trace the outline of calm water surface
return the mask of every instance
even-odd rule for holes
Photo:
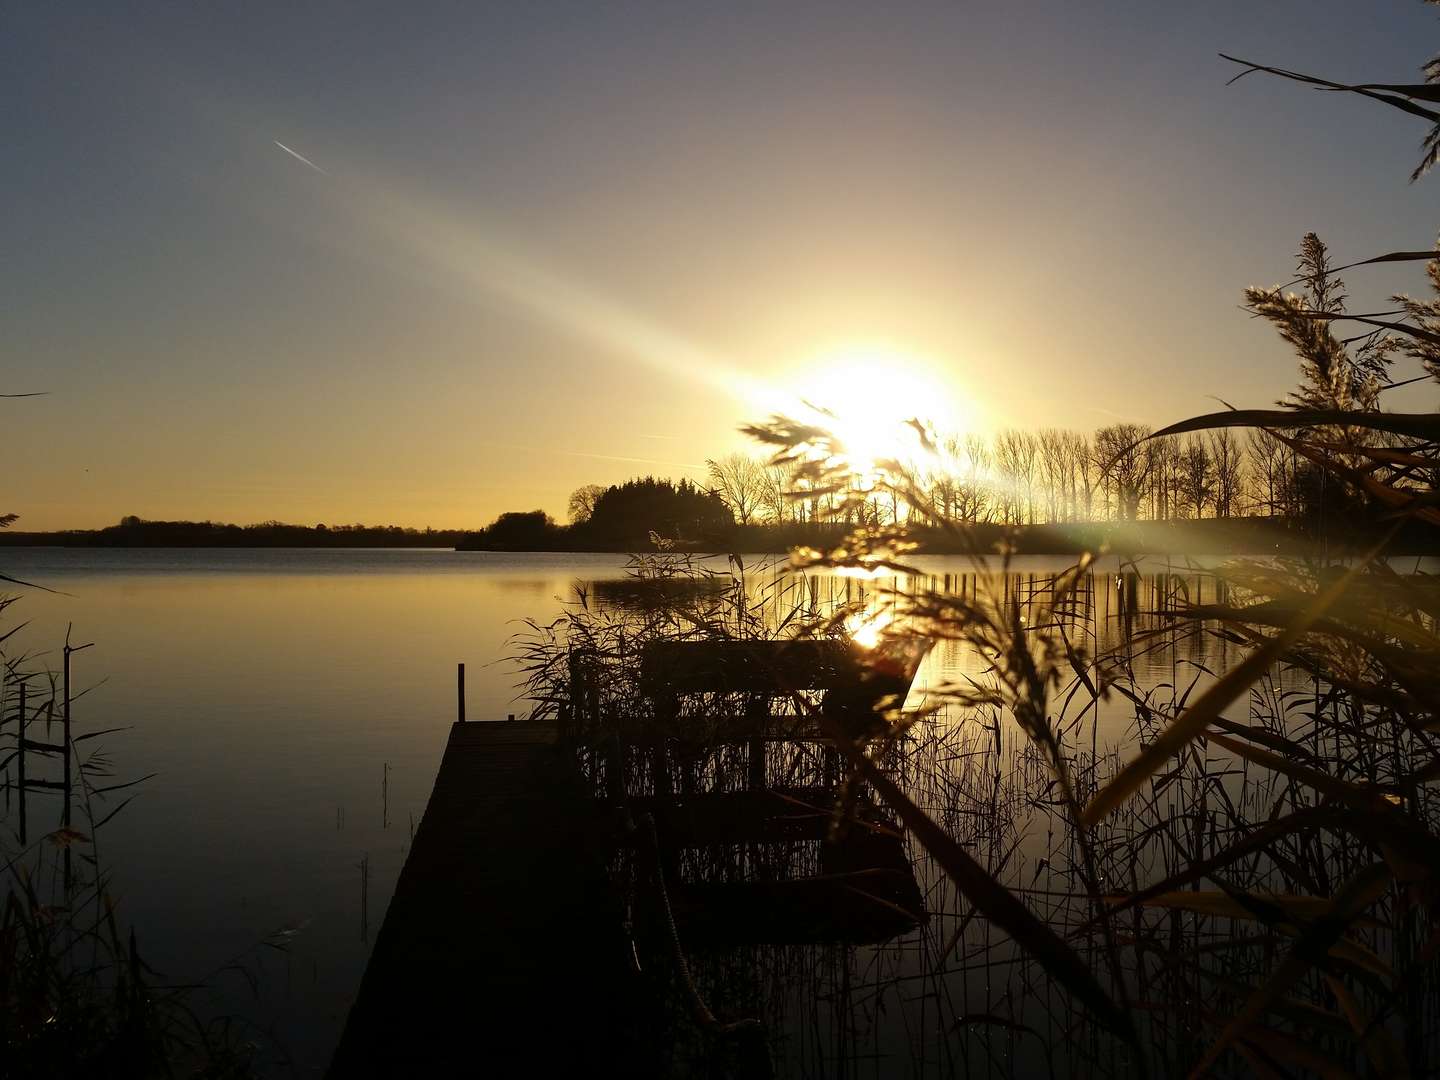
[[[0,571],[62,591],[64,596],[26,591],[11,620],[30,619],[22,641],[34,653],[59,646],[70,623],[75,641],[97,643],[74,659],[77,682],[95,688],[78,704],[76,733],[125,724],[129,730],[104,738],[122,779],[156,773],[101,836],[104,861],[113,869],[122,915],[136,926],[143,956],[168,979],[180,982],[210,977],[218,992],[215,1008],[254,1019],[286,1049],[301,1076],[323,1072],[428,795],[455,712],[455,664],[467,662],[469,718],[496,719],[524,711],[513,668],[503,663],[507,640],[527,617],[542,621],[558,613],[575,584],[623,577],[624,558],[610,555],[462,553],[426,550],[132,550],[6,549]],[[1094,576],[1086,599],[1101,639],[1119,632],[1118,594],[1113,562]],[[973,671],[977,660],[952,647],[932,653],[920,681]],[[1066,566],[1065,559],[1017,559],[1012,587],[1025,589],[1028,576]],[[298,927],[288,954],[255,947],[268,934]],[[936,575],[963,575],[970,565],[960,558],[921,560]],[[225,966],[237,956],[260,977],[258,994]],[[1101,726],[1108,739],[1125,737],[1119,718]],[[37,794],[32,819],[44,826],[50,812]],[[1170,676],[1167,658],[1151,679]]]

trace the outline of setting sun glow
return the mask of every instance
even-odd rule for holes
[[[908,421],[919,417],[948,432],[967,426],[971,419],[951,384],[931,364],[913,353],[885,346],[856,346],[819,354],[799,374],[790,386],[790,393],[804,404],[807,418],[835,431],[856,473],[872,473],[876,462],[887,458],[914,459],[922,448]]]

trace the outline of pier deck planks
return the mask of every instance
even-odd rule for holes
[[[555,725],[522,721],[454,724],[431,796],[396,888],[328,1075],[336,1080],[354,1077],[551,1075],[563,1069],[593,1069],[600,1061],[643,1073],[631,1052],[638,1019],[622,988],[627,985],[626,945],[617,913],[608,908],[601,864],[587,829],[595,818],[557,749]]]

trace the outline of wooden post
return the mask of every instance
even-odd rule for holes
[[[27,702],[27,684],[22,680],[19,685],[18,748],[18,794],[19,836],[22,847],[27,844],[26,783],[26,744],[25,734]]]
[[[71,741],[71,649],[67,641],[63,651],[63,743],[64,749],[62,826],[68,830],[71,823],[71,803],[72,769],[70,751]],[[68,842],[65,849],[68,856],[69,848]]]
[[[67,639],[63,652],[63,707],[62,718],[63,736],[62,740],[63,756],[62,826],[68,832],[71,826],[72,782],[71,739],[71,648],[69,644],[67,630]],[[68,835],[63,850],[63,879],[67,897],[72,887],[72,874],[71,843]]]
[[[457,681],[457,694],[458,722],[463,724],[466,720],[465,709],[465,665],[462,661],[458,664]]]

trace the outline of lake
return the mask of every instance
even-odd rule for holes
[[[213,1009],[253,1020],[306,1077],[323,1072],[431,787],[456,707],[455,664],[466,662],[468,718],[493,721],[528,711],[506,657],[508,640],[529,618],[544,622],[559,612],[577,584],[623,578],[625,559],[610,555],[463,553],[439,550],[124,550],[5,549],[0,571],[58,592],[24,590],[7,623],[31,622],[16,639],[41,662],[57,666],[67,624],[75,643],[96,642],[74,658],[76,685],[93,688],[76,705],[76,733],[124,726],[102,740],[121,780],[155,774],[100,836],[102,860],[112,869],[122,921],[136,927],[141,956],[169,982],[208,981],[214,989]],[[1120,567],[1111,559],[1089,577],[1082,598],[1098,641],[1105,645],[1123,632]],[[1131,610],[1152,608],[1171,570],[1202,591],[1215,586],[1188,568],[1160,563],[1132,582]],[[981,671],[983,664],[957,647],[940,647],[927,660],[916,685]],[[1023,591],[1035,576],[1069,565],[1064,558],[1017,559],[1006,587]],[[1116,746],[1126,738],[1128,712],[1112,703],[1102,714],[1099,740]],[[970,565],[961,558],[925,558],[922,568],[962,588]],[[1194,636],[1186,647],[1189,662],[1225,665],[1224,643]],[[1153,654],[1138,661],[1140,681],[1159,682],[1174,675],[1172,657]],[[48,826],[58,804],[44,793],[31,796],[32,829]],[[284,953],[259,944],[280,929],[295,931]],[[879,583],[845,579],[828,588],[873,591]]]

